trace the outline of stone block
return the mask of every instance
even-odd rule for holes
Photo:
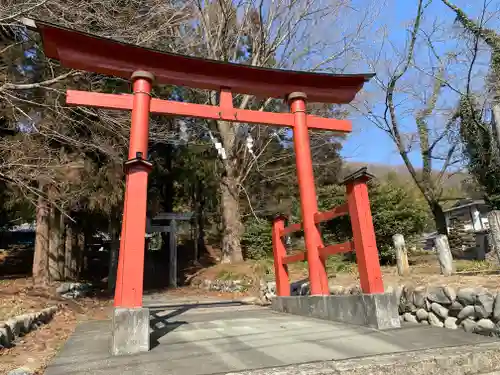
[[[475,329],[474,327],[474,332],[480,334],[487,336],[488,336],[492,335],[495,330],[495,324],[489,319],[480,319],[477,323]]]
[[[452,288],[446,287],[430,287],[428,290],[427,299],[432,303],[437,303],[443,305],[447,305],[452,303],[456,298],[455,292]]]
[[[433,312],[429,312],[428,320],[430,325],[437,327],[444,327],[444,323],[440,320],[438,316],[436,316]]]
[[[471,318],[475,317],[475,313],[476,314],[474,306],[469,305],[467,306],[466,306],[459,312],[458,317],[459,320],[463,320],[467,318]]]
[[[418,286],[420,287],[415,288],[413,295],[413,304],[419,309],[424,307],[425,305],[425,300],[427,293],[427,288],[423,286]]]
[[[477,326],[477,324],[473,319],[469,318],[467,318],[460,323],[460,325],[464,330],[466,332],[470,333],[474,332]]]
[[[6,325],[5,327],[1,327],[0,330],[0,347],[2,347],[9,348],[11,345],[14,338],[9,326]]]
[[[18,337],[22,331],[21,328],[22,328],[22,324],[17,319],[13,318],[10,319],[6,321],[6,323],[9,327],[12,333],[15,337]]]
[[[459,290],[457,294],[457,298],[460,303],[465,306],[469,305],[473,305],[475,303],[476,295],[476,291],[472,288],[464,288]]]
[[[404,319],[406,322],[413,323],[418,323],[416,316],[410,313],[405,313],[404,315]]]
[[[418,310],[417,309],[416,316],[419,321],[423,321],[428,319],[428,312],[424,309],[422,308]]]
[[[271,306],[273,310],[281,312],[352,324],[371,327],[383,330],[400,327],[400,320],[398,314],[398,305],[394,293],[384,293],[382,294],[374,294],[330,296],[306,296],[278,297],[274,299]]]
[[[450,307],[449,310],[449,315],[453,317],[458,317],[458,315],[460,312],[464,307],[459,301],[454,301]]]
[[[34,375],[34,372],[30,369],[22,367],[23,368],[18,368],[10,371],[10,372],[7,373],[7,375]]]
[[[457,329],[458,327],[456,323],[457,322],[457,318],[453,317],[448,317],[444,322],[444,327],[450,329]]]
[[[431,305],[431,309],[433,313],[434,313],[440,318],[444,320],[445,319],[448,317],[448,309],[435,302],[434,301]]]
[[[497,293],[495,297],[494,308],[493,314],[493,318],[495,322],[499,322],[500,320],[500,293]]]
[[[123,355],[132,354],[149,351],[150,346],[149,329],[149,310],[146,308],[115,308],[112,321],[112,336],[111,353],[114,355]]]
[[[494,305],[495,297],[488,291],[484,289],[480,289],[476,295],[475,308],[476,312],[476,316],[480,319],[489,318],[492,314],[494,309]]]

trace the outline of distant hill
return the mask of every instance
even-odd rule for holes
[[[442,207],[446,209],[451,207],[458,201],[462,199],[482,199],[483,197],[478,188],[472,184],[464,184],[470,177],[470,175],[466,173],[447,173],[443,179],[443,183],[445,190],[441,202]],[[379,179],[383,180],[389,173],[393,173],[397,174],[399,180],[403,182],[407,181],[410,186],[417,188],[410,174],[404,165],[389,165],[373,163],[349,162],[344,162],[343,169],[343,173],[347,174],[365,166],[368,167],[368,171]]]
[[[382,179],[390,173],[396,173],[403,181],[407,180],[413,184],[413,180],[406,166],[402,165],[392,165],[372,163],[352,162],[344,162],[344,170],[347,172],[356,170],[363,167],[367,166],[369,172],[377,177]],[[471,177],[466,173],[447,173],[443,179],[444,186],[448,188],[456,188],[461,190],[463,188],[462,183]]]

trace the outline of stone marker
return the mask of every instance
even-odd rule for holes
[[[441,269],[441,273],[445,276],[451,276],[454,271],[453,259],[449,245],[447,236],[440,234],[435,239],[435,246],[437,250],[439,262]]]
[[[406,245],[405,243],[404,236],[400,234],[396,234],[392,237],[396,253],[397,266],[398,274],[401,275],[409,275],[409,265]]]

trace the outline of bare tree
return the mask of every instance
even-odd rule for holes
[[[371,20],[368,16],[363,18],[350,30],[347,25],[343,25],[344,38],[332,32],[331,38],[327,41],[312,32],[313,27],[318,31],[335,22],[340,23],[342,12],[348,12],[351,5],[350,0],[326,1],[298,0],[288,1],[279,1],[268,4],[261,0],[235,1],[226,0],[214,2],[192,0],[188,2],[196,26],[182,36],[183,49],[190,54],[223,61],[243,63],[254,66],[294,69],[343,71],[348,55],[355,47],[357,40]],[[245,195],[245,182],[250,170],[264,170],[266,164],[270,164],[271,160],[262,158],[273,137],[280,135],[273,129],[245,124],[232,124],[225,121],[208,122],[207,126],[221,142],[227,157],[222,160],[223,172],[220,180],[222,219],[224,229],[222,246],[223,262],[239,261],[243,259],[241,244],[242,225],[240,198]],[[249,108],[260,110],[283,110],[282,105],[271,99],[263,100],[247,95],[239,95],[234,98],[235,105],[242,109]],[[218,104],[218,94],[214,92],[196,92],[198,100],[214,105]],[[247,146],[247,139],[250,134],[255,144],[251,153]],[[328,112],[330,116],[335,116],[335,111],[330,108]],[[290,173],[291,169],[280,172]],[[286,157],[294,157],[292,152]]]
[[[255,66],[343,72],[350,62],[356,62],[356,44],[373,20],[370,12],[352,8],[351,0],[305,0],[279,1],[268,4],[262,0],[214,1],[189,0],[185,2],[150,0],[144,2],[83,0],[59,1],[37,1],[22,7],[27,14],[70,27],[142,46],[226,61],[237,62]],[[240,239],[242,232],[240,198],[245,195],[245,184],[251,170],[265,171],[271,160],[263,157],[272,137],[276,137],[276,132],[270,128],[217,121],[201,125],[197,122],[189,123],[200,128],[199,133],[205,135],[209,131],[222,142],[228,158],[223,160],[220,187],[222,198],[222,220],[224,225],[223,248],[223,262],[242,260]],[[60,105],[48,104],[44,98],[38,105],[44,105],[53,116],[53,123],[37,127],[39,134],[80,150],[92,149],[105,154],[113,161],[121,159],[127,142],[128,116],[108,112],[79,109],[69,110]],[[0,89],[0,95],[10,101],[10,106],[20,119],[28,115],[20,104],[26,101],[22,94],[27,90],[42,89],[50,97],[63,94],[62,87],[69,84],[99,89],[102,77],[76,72],[67,72],[52,61],[41,61],[45,66],[44,79],[7,81]],[[233,98],[237,107],[272,110],[283,110],[279,102],[244,95]],[[74,120],[83,114],[77,111],[82,111],[95,122],[89,137],[80,137],[71,130],[86,122]],[[193,101],[215,104],[218,100],[216,93],[192,90]],[[153,121],[153,137],[156,141],[169,142],[172,138],[172,131],[166,132]],[[329,142],[326,137],[314,137],[313,150],[324,151]],[[10,24],[22,14],[11,6],[10,14],[1,18]],[[59,129],[52,124],[61,120],[71,122],[70,131]],[[252,153],[246,145],[247,135],[252,135],[255,141]],[[115,137],[101,136],[108,131],[120,129]],[[326,109],[327,115],[336,116],[337,111],[331,107]],[[322,38],[321,30],[329,34],[328,40]],[[72,182],[73,195],[80,191]],[[34,49],[41,50],[40,44],[35,40]],[[293,168],[281,172],[291,174]],[[350,15],[358,17],[355,23]]]
[[[38,35],[27,30],[18,20],[31,16],[88,31],[97,30],[102,35],[142,45],[149,46],[168,41],[168,36],[172,34],[170,27],[183,14],[163,1],[135,2],[70,1],[25,1],[3,1],[0,7],[0,119],[3,128],[16,135],[0,139],[2,147],[0,154],[0,178],[12,184],[37,207],[37,235],[33,273],[36,283],[64,277],[64,243],[75,243],[80,234],[75,230],[66,232],[74,239],[64,241],[64,223],[74,221],[73,214],[84,210],[91,212],[115,212],[114,206],[121,205],[123,172],[121,167],[128,145],[129,115],[102,111],[68,108],[64,104],[65,89],[69,87],[92,87],[98,89],[110,83],[104,77],[83,72],[69,71],[44,57]],[[162,139],[168,138],[160,126],[153,126],[153,138]],[[119,90],[129,90],[129,82],[119,80],[113,85]],[[68,259],[73,269],[78,268],[74,259]],[[143,28],[148,22],[152,27]]]
[[[389,63],[387,78],[379,77],[375,80],[384,93],[384,105],[382,110],[378,111],[366,100],[357,107],[363,114],[390,137],[414,181],[425,198],[434,217],[437,231],[442,234],[447,234],[447,227],[441,201],[444,191],[444,183],[450,168],[460,162],[458,152],[458,140],[456,128],[456,112],[447,106],[443,96],[446,91],[456,94],[457,89],[453,85],[453,76],[448,70],[449,65],[457,60],[456,53],[441,54],[437,52],[432,39],[438,32],[438,25],[434,23],[430,32],[422,26],[424,13],[430,1],[418,0],[417,14],[409,31],[409,37],[404,51],[395,50],[394,54],[400,57],[394,69]],[[429,56],[430,67],[426,69],[421,66],[422,60],[421,55]],[[416,166],[414,156],[418,153],[419,167]],[[380,49],[391,43],[382,43]],[[382,55],[380,50],[376,56]],[[407,124],[411,121],[412,125]]]
[[[491,71],[490,73],[492,82],[491,83],[495,105],[500,103],[500,33],[484,25],[484,12],[488,3],[485,0],[483,6],[482,18],[480,22],[476,22],[469,17],[463,10],[448,0],[442,0],[442,2],[452,10],[456,14],[457,20],[461,23],[464,28],[478,39],[479,39],[485,42],[491,50]],[[496,120],[500,123],[500,117]],[[498,17],[498,13],[496,13],[496,17]]]

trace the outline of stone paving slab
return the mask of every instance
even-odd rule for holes
[[[198,375],[238,373],[245,374],[374,374],[415,373],[407,369],[403,370],[392,369],[387,363],[414,363],[419,366],[426,361],[437,365],[433,357],[445,352],[442,362],[463,353],[459,362],[451,362],[446,366],[453,369],[453,374],[462,374],[464,360],[487,363],[486,359],[479,359],[468,354],[474,352],[500,354],[500,342],[494,339],[455,330],[413,325],[393,330],[384,331],[274,312],[266,308],[244,305],[234,302],[202,301],[195,304],[176,304],[151,308],[151,351],[131,356],[115,357],[109,356],[110,322],[106,321],[89,322],[80,325],[59,354],[46,370],[46,375],[127,375],[131,374]],[[381,372],[368,370],[367,366],[375,363],[391,371]],[[486,372],[493,372],[492,363],[480,368]],[[423,372],[420,367],[418,374],[443,374],[446,372]],[[381,365],[380,358],[386,358],[385,364]]]

